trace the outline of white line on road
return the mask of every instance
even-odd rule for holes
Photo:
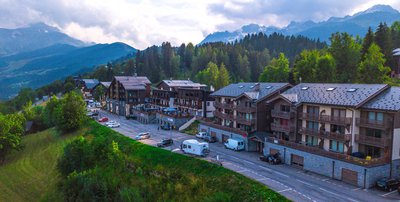
[[[311,184],[301,180],[297,179],[295,179],[299,182],[310,186],[315,186]]]
[[[342,197],[342,195],[332,192],[322,188],[318,188],[323,191],[331,194],[334,195],[341,197]],[[354,202],[359,202],[357,200],[347,197],[345,197],[346,199]]]
[[[260,166],[259,167],[263,169],[271,172],[272,170],[266,167]]]
[[[275,171],[274,172],[274,173],[280,175],[284,177],[289,178],[289,176],[285,174]]]
[[[286,189],[282,190],[276,192],[281,193],[283,192],[293,190],[290,188]]]
[[[243,161],[248,163],[249,164],[256,165],[254,163],[247,160],[243,160]]]
[[[249,170],[246,169],[237,171],[236,172],[240,173],[248,171]]]
[[[355,191],[363,189],[360,187],[359,188],[355,188],[351,190],[354,191]]]
[[[386,196],[396,192],[398,191],[396,189],[395,191],[389,192],[382,195],[381,196],[385,197]]]
[[[325,182],[331,179],[328,178],[320,180]]]

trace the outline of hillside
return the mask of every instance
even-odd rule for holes
[[[376,5],[366,10],[350,16],[340,17],[332,17],[326,21],[318,22],[309,21],[301,22],[292,22],[285,27],[281,28],[282,29],[272,26],[264,26],[256,24],[252,24],[246,25],[239,29],[231,32],[225,31],[216,32],[208,35],[200,44],[212,42],[232,42],[241,39],[246,35],[261,32],[266,34],[270,34],[274,32],[280,33],[286,35],[301,35],[313,39],[319,39],[327,42],[332,33],[339,32],[347,32],[354,36],[359,35],[364,36],[369,27],[376,29],[380,22],[385,22],[389,25],[396,21],[400,20],[400,14],[398,11],[387,5]]]
[[[22,143],[24,147],[23,151],[15,152],[7,158],[5,165],[0,165],[0,201],[12,201],[16,202],[23,201],[61,201],[61,195],[57,190],[57,184],[60,179],[58,172],[56,169],[56,163],[61,154],[66,143],[73,139],[80,132],[60,137],[54,129],[50,129],[39,133],[30,135],[24,137]]]
[[[106,63],[135,52],[135,49],[123,43],[114,43],[112,44],[98,44],[81,48],[66,44],[56,44],[51,46],[28,52],[25,52],[9,56],[0,57],[0,93],[1,91],[0,99],[6,99],[16,94],[22,88],[26,87],[35,88],[40,87],[53,81],[64,78],[75,73],[84,71],[89,71],[95,66]]]
[[[79,47],[85,46],[89,45],[89,44],[73,38],[61,32],[61,31],[54,27],[49,26],[43,23],[36,23],[23,28],[10,29],[0,28],[0,56],[15,54],[34,50],[39,49],[57,44],[66,44]]]

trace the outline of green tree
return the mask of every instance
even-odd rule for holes
[[[365,36],[363,40],[361,52],[362,58],[364,58],[364,57],[372,43],[374,43],[374,33],[371,28],[370,26],[369,28],[366,35]]]
[[[390,66],[392,61],[392,49],[393,51],[391,36],[391,32],[389,28],[386,23],[380,23],[375,34],[375,43],[380,47],[381,51],[384,55],[386,60],[385,63],[388,66]]]
[[[196,79],[198,82],[206,84],[210,86],[214,86],[214,87],[218,85],[217,83],[218,79],[219,71],[218,67],[215,63],[211,62],[209,62],[206,69],[203,70],[196,74]]]
[[[73,131],[77,129],[82,125],[84,120],[85,120],[85,102],[84,102],[82,97],[73,91],[72,91],[68,93],[64,95],[64,96],[61,100],[59,105],[56,109],[57,124],[58,128],[62,130],[64,132],[68,132]]]
[[[355,82],[357,77],[357,70],[359,62],[361,58],[361,45],[355,42],[355,40],[347,33],[336,33],[331,36],[330,41],[331,39],[331,45],[328,50],[336,61],[337,81],[340,83],[348,83]]]
[[[332,83],[337,82],[336,77],[336,66],[334,58],[328,53],[318,58],[317,65],[315,73],[315,77],[317,82],[328,82]]]
[[[103,85],[98,85],[95,89],[93,93],[93,96],[96,101],[99,101],[100,100],[102,96],[104,96],[107,90]]]
[[[259,79],[260,82],[287,82],[288,80],[290,70],[289,67],[289,61],[285,56],[283,53],[280,53],[278,58],[276,58],[272,59],[271,63],[266,67],[260,76]]]
[[[59,108],[60,102],[57,98],[57,97],[53,95],[49,100],[47,103],[43,113],[43,117],[45,125],[48,127],[52,127],[56,125],[57,121],[57,117],[56,110]]]
[[[222,88],[230,84],[230,77],[229,73],[224,64],[221,64],[220,69],[219,67],[219,72],[218,77],[215,88],[218,89]]]
[[[316,74],[318,62],[318,60],[320,56],[320,52],[317,50],[310,50],[312,51],[304,50],[296,60],[294,64],[294,76],[296,81],[299,82],[301,78],[301,82],[316,82],[317,78],[316,79]]]
[[[20,114],[14,113],[16,114],[1,115],[0,113],[0,164],[4,162],[6,155],[10,153],[13,150],[17,150],[21,148],[21,138],[24,133],[25,125],[26,120],[25,119],[22,114]]]
[[[358,82],[363,83],[370,83],[368,84],[377,83],[382,83],[390,79],[388,75],[390,72],[390,68],[386,66],[385,65],[385,61],[384,54],[381,53],[379,46],[374,43],[373,43],[368,50],[367,54],[366,52],[365,58],[360,64],[358,70]]]

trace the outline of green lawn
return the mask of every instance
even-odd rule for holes
[[[0,201],[11,201],[15,202],[20,201],[63,201],[57,189],[56,185],[60,178],[56,169],[57,160],[62,152],[64,145],[76,135],[72,134],[63,136],[59,136],[56,130],[50,129],[34,134],[23,137],[22,143],[24,146],[23,150],[15,152],[8,157],[5,164],[0,166]]]
[[[195,121],[187,128],[183,131],[184,133],[192,135],[196,135],[198,132],[198,127],[200,123],[197,119],[196,121]]]

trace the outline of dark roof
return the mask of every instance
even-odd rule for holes
[[[392,88],[388,89],[382,93],[378,96],[374,98],[370,101],[361,107],[363,108],[370,109],[385,110],[396,111],[400,111],[400,87],[390,87]]]
[[[207,87],[207,85],[198,83],[194,83],[193,81],[189,80],[164,80],[159,84],[163,83],[162,82],[167,84],[170,87],[177,87],[192,88],[196,88]]]
[[[144,90],[146,89],[146,85],[151,83],[147,77],[131,76],[115,76],[115,79],[119,82],[124,86],[125,90]]]
[[[283,89],[285,87],[291,85],[288,83],[238,83],[234,84],[231,84],[211,94],[211,96],[218,97],[218,96],[225,97],[233,97],[246,96],[256,101],[264,98],[278,91]],[[255,85],[259,84],[259,89],[257,92],[257,86]]]
[[[359,107],[363,104],[371,99],[379,93],[388,88],[389,86],[385,84],[332,84],[310,83],[301,83],[286,91],[280,94],[285,98],[295,104],[299,104],[306,103],[314,104],[333,105],[342,106]]]
[[[82,83],[83,81],[84,83],[86,87],[86,88],[91,89],[98,85],[100,82],[96,79],[82,79]]]

